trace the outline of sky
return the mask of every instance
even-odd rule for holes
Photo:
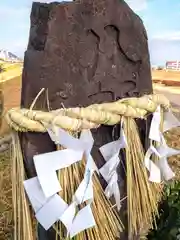
[[[148,35],[149,47],[151,63],[153,65],[165,65],[166,60],[180,60],[180,0],[125,0],[129,5],[142,19],[146,28]],[[12,52],[16,54],[22,58],[27,47],[30,25],[30,15],[32,3],[32,0],[1,0],[0,5],[0,49],[5,49]],[[45,0],[39,0],[39,2],[48,2]]]
[[[149,43],[149,47],[151,62],[152,65],[165,65],[165,62],[171,60],[180,60],[180,23],[179,25],[180,19],[180,0],[126,0],[129,4],[129,5],[142,19],[146,28],[148,35]]]

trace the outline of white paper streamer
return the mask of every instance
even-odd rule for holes
[[[71,165],[77,162],[82,160],[83,155],[83,151],[77,150],[76,151],[71,149],[64,149],[66,150],[61,150],[43,154],[41,154],[34,156],[34,163],[38,178],[44,193],[46,197],[49,197],[62,190],[59,181],[57,177],[56,171],[70,166]]]
[[[24,187],[25,189],[32,206],[35,212],[36,212],[51,198],[46,198],[43,191],[42,190],[41,186],[37,177],[36,177],[29,179],[25,181],[24,182]]]
[[[67,236],[69,236],[72,238],[80,232],[92,227],[96,225],[92,212],[90,205],[88,205],[82,209],[75,215],[76,209],[76,204],[74,203],[73,202],[61,217],[60,219],[66,227],[66,228],[68,231]]]
[[[92,135],[90,130],[84,130],[82,131],[79,139],[75,138],[62,129],[56,127],[55,131],[56,137],[52,137],[57,140],[55,141],[57,142],[64,147],[74,149],[82,150],[84,153],[86,157],[87,162],[86,163],[84,178],[76,192],[74,196],[78,203],[79,205],[85,198],[84,202],[85,201],[89,199],[93,199],[93,192],[92,181],[91,179],[94,172],[97,168],[91,155],[91,150],[93,146],[94,142]],[[51,134],[52,136],[52,132],[51,130]],[[85,195],[83,196],[80,195]]]
[[[120,210],[121,206],[120,198],[121,198],[119,187],[117,183],[118,181],[118,177],[117,172],[114,171],[108,183],[108,185],[105,190],[105,193],[108,198],[109,198],[114,195],[115,201],[116,201],[117,209]]]
[[[80,184],[74,195],[74,200],[78,203],[76,204],[80,204],[88,200],[92,201],[93,199],[93,185],[92,178],[94,171],[90,162],[92,161],[92,160],[91,156],[88,160],[85,171],[84,178]]]
[[[158,148],[157,146],[157,150],[161,156],[162,157],[169,157],[180,154],[180,150],[178,150],[171,148],[167,145],[166,141],[163,135],[161,137],[162,141],[161,139],[161,144]]]
[[[78,234],[78,233],[90,228],[94,227],[96,225],[92,211],[90,205],[87,205],[87,206],[80,210],[74,219],[72,227],[70,230],[69,234],[71,238],[72,238]]]
[[[161,146],[157,148],[157,150],[161,156],[161,157],[157,163],[161,171],[163,178],[167,181],[172,179],[175,175],[171,168],[170,167],[168,163],[168,162],[167,158],[172,156],[180,154],[180,150],[178,150],[171,148],[167,145],[165,140],[162,134],[162,142]]]
[[[160,183],[161,181],[161,173],[159,167],[151,160],[151,156],[153,153],[160,157],[160,156],[156,149],[152,146],[150,146],[150,147],[146,153],[145,156],[145,165],[148,170],[150,173],[149,180],[152,182]]]
[[[156,110],[153,114],[153,115],[151,123],[149,135],[149,139],[159,142],[161,141],[160,127],[161,117],[161,111],[160,111],[161,109],[159,105]]]
[[[166,112],[164,112],[164,119],[163,128],[163,132],[165,132],[173,128],[178,127],[180,126],[180,121],[176,118],[171,110],[170,110]]]
[[[47,129],[50,136],[52,140],[53,141],[57,144],[59,144],[63,146],[65,148],[67,148],[75,150],[79,150],[84,151],[86,158],[86,160],[89,156],[94,143],[94,140],[90,130],[84,130],[82,131],[79,139],[78,138],[74,138],[73,136],[69,134],[64,130],[55,126],[53,129],[49,128],[50,129]],[[92,160],[93,168],[98,174],[98,169],[93,159]]]
[[[35,177],[28,180],[24,181],[24,186],[29,199],[34,210],[38,221],[43,226],[45,230],[47,230],[55,223],[68,207],[67,203],[58,195],[56,194],[48,198],[46,198],[37,177]]]
[[[170,167],[168,163],[168,161],[166,157],[162,157],[157,163],[158,166],[161,172],[162,176],[165,181],[168,181],[175,177],[175,175],[171,168]]]
[[[68,207],[65,212],[61,215],[59,219],[65,226],[67,230],[67,238],[69,234],[70,233],[70,229],[72,228],[74,217],[75,219],[76,209],[76,203],[74,202],[72,202]]]
[[[34,162],[37,174],[37,177],[24,181],[24,186],[29,199],[35,212],[35,215],[39,223],[47,230],[57,221],[59,220],[63,222],[67,229],[68,236],[72,237],[76,235],[80,232],[91,227],[95,226],[95,222],[90,205],[93,200],[93,188],[92,175],[97,168],[90,153],[93,146],[94,140],[90,131],[85,129],[81,134],[80,139],[76,139],[63,130],[61,129],[56,129],[56,134],[49,130],[49,132],[54,141],[59,144],[67,148],[67,149],[47,153],[34,156]],[[58,191],[62,190],[57,177],[56,171],[63,168],[68,167],[72,164],[82,160],[84,154],[87,159],[84,178],[72,198],[72,202],[69,206],[57,193]],[[77,213],[77,205],[86,201],[87,205]]]
[[[56,128],[54,133],[56,137],[52,134],[51,130],[51,135],[56,142],[64,147],[68,148],[82,150],[85,155],[87,161],[84,176],[84,178],[80,184],[73,197],[72,203],[59,218],[63,223],[66,227],[67,231],[67,237],[70,236],[71,238],[80,232],[91,227],[95,226],[95,222],[90,205],[93,200],[93,187],[92,176],[94,171],[98,171],[93,159],[91,155],[91,150],[93,146],[94,142],[92,135],[90,130],[83,130],[81,134],[79,139],[75,138],[60,128]],[[76,209],[77,205],[82,203],[88,200],[88,205],[82,209],[76,214]]]
[[[153,116],[151,124],[149,137],[150,139],[160,143],[160,146],[156,149],[152,146],[149,148],[145,156],[145,165],[149,171],[150,173],[150,181],[156,182],[160,182],[163,179],[167,181],[172,179],[175,175],[169,165],[168,162],[167,158],[174,155],[180,154],[180,150],[176,150],[172,148],[168,147],[162,133],[160,131],[160,124],[161,120],[160,107],[158,107],[156,111],[153,115]],[[164,113],[163,133],[164,132],[180,125],[180,123],[177,118],[173,115],[172,111],[169,111]],[[156,163],[152,162],[150,158],[153,153],[157,155],[159,159]]]
[[[51,197],[49,201],[37,212],[35,216],[39,223],[43,226],[45,230],[48,230],[53,224],[59,220],[59,218],[64,212],[67,208],[68,207],[67,203],[58,195],[56,194],[52,197]]]
[[[106,161],[106,162],[100,170],[99,170],[101,174],[108,184],[105,190],[105,193],[108,198],[109,198],[113,195],[114,195],[116,203],[118,209],[119,211],[121,206],[120,199],[120,192],[118,184],[118,181],[117,168],[120,162],[119,153],[121,149],[126,147],[127,146],[127,142],[126,139],[122,125],[122,121],[121,123],[121,130],[120,139],[116,141],[111,142],[102,146],[100,149],[100,151]]]

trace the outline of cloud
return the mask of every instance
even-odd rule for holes
[[[175,41],[180,40],[180,31],[169,31],[167,32],[163,32],[159,34],[155,35],[151,37],[152,40],[156,40],[171,41]]]
[[[147,0],[125,0],[126,2],[132,9],[133,10],[136,12],[139,12],[145,10],[147,7]]]

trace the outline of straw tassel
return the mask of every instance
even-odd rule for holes
[[[82,240],[86,239],[91,240],[99,240],[103,239],[106,240],[113,240],[119,237],[120,233],[122,230],[123,226],[119,217],[115,209],[113,209],[111,204],[109,200],[105,196],[105,195],[98,178],[96,174],[94,174],[93,179],[94,200],[92,204],[92,210],[97,226],[79,233],[75,238],[75,240]],[[59,178],[63,191],[59,193],[64,200],[69,204],[71,203],[72,197],[82,180],[84,176],[86,158],[85,160],[85,156],[80,162],[74,164],[67,168],[61,170],[61,174],[59,174]],[[60,237],[60,239],[66,238],[66,231],[64,227],[61,223],[57,223],[55,227],[57,233]],[[64,149],[59,145],[57,145],[57,150]],[[85,205],[79,206],[80,210]],[[58,232],[57,228],[60,229]]]
[[[12,170],[12,193],[13,203],[14,225],[14,240],[35,240],[34,235],[33,237],[32,217],[27,199],[25,195],[25,193],[23,183],[25,179],[25,175],[24,166],[21,148],[19,140],[18,133],[13,132],[12,137],[13,154],[12,165],[13,163]]]

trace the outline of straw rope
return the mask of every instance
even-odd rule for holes
[[[158,105],[167,110],[170,106],[169,100],[164,96],[160,94],[154,94],[152,95],[146,95],[142,97],[138,98],[129,98],[116,101],[116,102],[91,105],[85,108],[63,108],[49,112],[38,111],[29,109],[17,109],[19,108],[12,109],[7,112],[6,117],[8,123],[11,127],[17,131],[25,132],[29,131],[38,132],[46,132],[46,128],[50,125],[54,125],[62,128],[66,130],[75,131],[79,131],[83,129],[90,129],[100,127],[98,126],[102,124],[109,125],[114,125],[120,122],[122,116],[134,118],[146,118],[147,114],[155,111]]]
[[[121,121],[121,117],[125,117],[124,122],[125,133],[128,140],[128,148],[126,149],[127,191],[128,219],[128,225],[129,239],[132,239],[134,235],[141,232],[142,228],[151,227],[156,214],[158,214],[158,202],[161,197],[162,185],[151,184],[149,181],[147,170],[143,164],[144,158],[144,153],[135,121],[136,118],[146,119],[148,115],[156,110],[159,105],[166,111],[171,107],[168,99],[160,94],[145,95],[139,98],[127,98],[110,103],[94,104],[84,108],[61,108],[53,111],[45,112],[37,110],[33,110],[33,103],[29,109],[21,109],[17,108],[9,110],[6,115],[7,121],[11,128],[18,132],[46,132],[48,127],[52,125],[62,128],[71,132],[77,132],[86,129],[98,128],[102,124],[109,125],[113,125],[117,124]],[[107,213],[106,221],[107,225],[107,230],[101,222],[101,218],[97,217],[96,221],[99,223],[98,230],[88,230],[88,239],[115,239],[116,232],[119,232],[121,225],[120,219],[117,218],[116,213],[110,208],[111,211]],[[21,199],[21,206],[24,201],[25,195],[22,186],[24,173],[19,170],[23,169],[22,153],[19,149],[20,155],[15,154],[16,158],[14,161],[14,173],[22,173],[15,177],[21,186],[14,187],[15,200],[20,193]],[[104,208],[109,210],[109,202],[104,198],[103,191],[97,190],[96,194],[96,198],[100,198],[101,203],[94,208],[95,212],[100,216],[102,203],[104,203]],[[23,223],[29,224],[29,228],[23,227],[23,234],[31,231],[30,214],[25,203],[22,212],[25,217],[22,218]],[[64,182],[68,178],[72,184],[75,170],[70,168],[65,170],[64,178],[59,180]],[[15,233],[18,234],[18,240],[21,240],[21,234],[19,228],[19,224],[17,224]],[[66,199],[70,191],[75,192],[73,183],[71,189],[64,192]],[[18,215],[21,208],[17,206],[17,200],[15,202],[14,207]],[[77,168],[79,172],[78,176],[81,176],[84,168],[81,167]],[[97,178],[95,182],[96,189],[100,186]],[[77,239],[81,240],[85,233],[81,233]],[[30,236],[27,240],[33,240]],[[78,183],[80,183],[80,178],[78,177]],[[109,220],[111,217],[112,221]]]

